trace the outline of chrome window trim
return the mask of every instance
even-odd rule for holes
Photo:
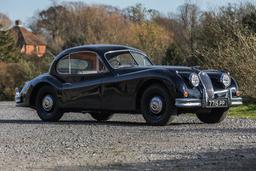
[[[67,54],[63,56],[59,59],[58,60],[55,67],[56,72],[61,75],[68,75],[70,72],[70,55],[68,54]],[[65,73],[59,72],[58,67],[60,61],[64,58],[67,57],[69,57],[67,59],[69,60],[68,63],[69,61],[68,67],[68,71],[69,69],[68,73]]]
[[[113,68],[111,64],[109,62],[106,56],[108,54],[122,52],[129,52],[131,56],[132,56],[136,63],[137,63],[132,54],[130,53],[132,52],[140,54],[147,58],[147,59],[151,65],[154,65],[152,62],[145,53],[142,52],[137,50],[128,49],[124,49],[122,50],[112,50],[104,53],[104,57],[106,61],[111,68],[111,69],[118,70],[114,68]]]
[[[136,61],[134,56],[133,53],[136,53],[141,55],[145,57],[143,58],[146,58],[148,62],[152,65],[153,65],[153,64],[146,54],[139,53],[131,51],[130,52],[131,56],[132,56],[137,64],[139,63]],[[145,64],[145,66],[146,66],[146,65]]]
[[[65,55],[59,59],[58,59],[55,69],[56,72],[61,75],[88,75],[90,74],[72,74],[71,71],[70,55],[83,52],[87,52],[96,54],[96,58],[103,64],[106,70],[106,72],[109,72],[109,70],[106,66],[105,64],[100,57],[98,53],[93,51],[85,50],[86,51],[82,51],[72,52],[66,55]],[[68,73],[63,73],[59,72],[57,68],[59,61],[65,57],[68,56],[69,60],[69,73],[67,74]],[[101,73],[96,73],[99,74]]]

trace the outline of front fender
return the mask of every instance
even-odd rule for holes
[[[144,73],[143,74],[143,78],[137,86],[137,88],[136,92],[139,94],[145,90],[148,86],[155,83],[159,83],[164,85],[168,90],[169,93],[174,99],[177,95],[177,81],[178,79],[176,73],[173,73],[167,70],[150,70]]]

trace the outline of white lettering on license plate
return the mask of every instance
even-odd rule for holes
[[[215,100],[210,100],[208,101],[208,105],[206,106],[213,107],[226,107],[227,105],[227,100],[225,99],[213,99]]]

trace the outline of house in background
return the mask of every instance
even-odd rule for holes
[[[27,55],[35,55],[39,57],[41,57],[45,55],[46,51],[46,44],[45,40],[41,37],[31,32],[21,25],[21,21],[20,20],[16,20],[15,22],[15,26],[11,28],[11,33],[16,41],[18,47],[21,49],[21,53],[23,53]]]

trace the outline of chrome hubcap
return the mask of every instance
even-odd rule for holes
[[[42,106],[44,110],[48,112],[49,111],[52,109],[53,105],[53,100],[52,96],[48,95],[47,95],[43,98],[42,102]]]
[[[156,96],[152,98],[150,102],[150,108],[151,112],[155,114],[159,114],[162,110],[163,106],[163,103],[160,97]]]

